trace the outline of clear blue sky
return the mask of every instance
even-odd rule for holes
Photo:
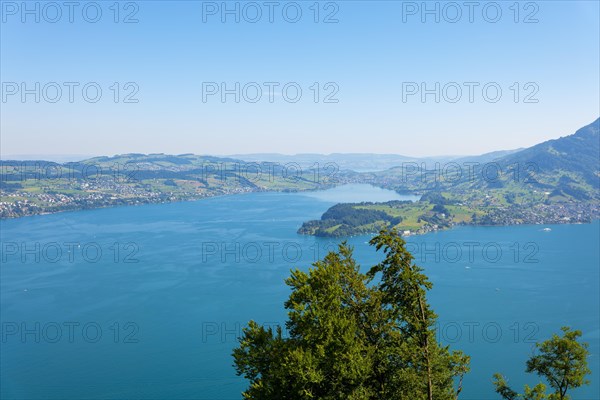
[[[478,2],[470,21],[469,9],[459,2],[462,16],[453,24],[457,10],[443,3],[427,2],[428,8],[440,7],[439,24],[433,15],[421,13],[422,2],[360,1],[319,2],[319,23],[314,23],[314,1],[299,1],[302,17],[292,24],[296,8],[288,2],[278,2],[270,24],[268,6],[259,0],[262,16],[256,24],[245,20],[254,18],[256,10],[240,2],[240,22],[236,24],[234,15],[209,14],[223,2],[179,1],[120,2],[119,24],[114,22],[114,1],[98,2],[103,13],[97,24],[85,21],[82,1],[73,11],[74,23],[69,23],[69,9],[62,6],[60,19],[53,8],[40,3],[39,24],[33,14],[23,14],[21,2],[2,1],[1,48],[1,79],[2,83],[1,154],[74,154],[107,155],[130,152],[221,154],[265,152],[298,153],[364,152],[405,154],[414,156],[481,153],[496,150],[523,147],[571,133],[600,116],[599,1],[559,1],[519,2],[516,24],[514,1],[498,2],[503,15],[494,23],[496,7],[488,2]],[[203,99],[203,82],[225,82],[229,88],[255,81],[261,85],[263,97],[255,104],[228,94],[224,104],[218,94]],[[419,93],[409,96],[407,82],[425,83],[431,90],[440,82],[440,103],[430,93],[423,103]],[[82,98],[82,85],[95,81],[103,91],[100,100],[94,104]],[[298,103],[287,102],[280,89],[288,82],[296,82],[303,91]],[[483,97],[482,86],[493,81],[502,89],[502,97],[495,104]],[[32,90],[39,81],[41,102],[35,103],[35,94],[26,95],[23,104],[20,91],[11,95],[23,81]],[[123,85],[133,81],[139,90],[133,97],[139,103],[123,103],[124,97],[136,87]],[[62,96],[55,104],[48,101],[56,96],[53,84],[43,89],[50,81],[62,86]],[[452,81],[461,85],[462,98],[454,104],[455,85],[443,86]],[[72,103],[65,82],[77,82]],[[336,104],[322,101],[337,87]],[[469,101],[469,88],[463,82],[475,82],[473,102]],[[319,102],[314,103],[314,82],[320,83]],[[119,82],[119,102],[115,104],[113,82]],[[122,23],[131,12],[139,23]],[[271,94],[264,82],[279,82]],[[90,6],[85,17],[92,21],[96,10]],[[339,23],[322,22],[330,13]],[[255,97],[255,88],[248,86],[247,98]],[[515,81],[520,86],[516,104],[515,98]],[[524,102],[530,93],[537,103]],[[537,19],[538,23],[523,23],[526,18]],[[494,98],[493,85],[488,99]],[[26,3],[33,10],[36,2]]]

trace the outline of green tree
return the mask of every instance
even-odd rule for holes
[[[395,391],[386,394],[386,398],[395,397],[417,399],[456,399],[462,388],[462,377],[468,370],[469,358],[460,352],[450,352],[449,347],[440,345],[435,338],[435,326],[437,317],[427,302],[426,292],[433,287],[421,268],[413,264],[413,257],[406,249],[406,243],[395,230],[383,231],[369,242],[379,250],[383,249],[385,256],[384,260],[369,271],[368,276],[372,279],[381,274],[378,290],[383,294],[383,305],[388,312],[394,331],[398,333],[396,340],[388,344],[384,347],[397,357],[399,362],[395,363],[390,370],[397,376],[406,377],[406,381],[400,378],[391,386]],[[458,389],[454,390],[454,380],[457,376],[460,380]]]
[[[547,380],[554,393],[546,394],[546,385],[540,383],[533,388],[526,385],[522,396],[510,388],[502,375],[494,374],[494,384],[497,392],[505,400],[523,399],[528,400],[540,400],[544,399],[555,400],[569,400],[570,396],[566,393],[569,389],[576,388],[590,383],[585,377],[591,372],[587,365],[588,349],[588,344],[578,342],[579,337],[583,334],[578,330],[572,330],[568,327],[562,327],[563,336],[553,335],[549,340],[535,344],[539,354],[533,356],[526,362],[526,372],[535,373]]]
[[[363,314],[371,301],[367,299],[374,291],[365,285],[366,279],[353,259],[351,249],[343,243],[337,252],[331,252],[321,261],[316,262],[308,273],[295,269],[286,282],[293,290],[285,305],[289,318],[287,325],[290,338],[283,339],[280,330],[275,333],[251,322],[245,330],[239,346],[233,353],[238,374],[243,374],[250,382],[250,388],[243,394],[247,399],[369,399],[371,395],[369,379],[372,371],[372,350],[368,347],[363,328],[365,321]]]
[[[436,317],[426,301],[426,291],[432,287],[421,269],[412,264],[412,256],[405,250],[405,243],[395,231],[383,231],[370,242],[379,250],[383,248],[386,258],[366,274],[362,274],[352,255],[352,249],[343,242],[337,252],[331,252],[306,272],[295,269],[286,281],[293,291],[285,305],[289,318],[286,324],[289,336],[284,338],[281,329],[267,329],[251,321],[240,339],[240,346],[233,351],[234,363],[238,375],[243,375],[249,382],[249,387],[243,394],[246,399],[366,399],[455,400],[462,387],[454,390],[454,378],[461,378],[468,370],[468,357],[456,352],[452,353],[436,341],[433,327]],[[377,284],[372,284],[376,275],[381,277]]]

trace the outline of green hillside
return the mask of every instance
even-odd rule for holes
[[[507,154],[498,153],[498,158],[488,162],[475,164],[472,158],[469,171],[464,170],[458,161],[445,170],[438,166],[433,169],[421,169],[423,164],[409,163],[381,172],[360,174],[358,179],[385,188],[423,194],[421,200],[415,203],[403,202],[339,204],[329,209],[320,219],[304,223],[298,232],[302,234],[339,237],[375,232],[384,227],[395,227],[409,234],[420,234],[464,224],[479,225],[547,224],[588,222],[600,217],[600,119],[570,135],[554,140],[547,141],[523,150]]]
[[[263,191],[302,191],[328,188],[335,184],[337,177],[327,171],[298,168],[294,165],[282,165],[275,163],[250,163],[234,159],[188,154],[176,155],[154,154],[126,154],[112,157],[97,157],[79,162],[59,163],[44,161],[0,161],[0,218],[6,218],[62,211],[103,207],[117,205],[129,205],[190,200],[219,195]]]

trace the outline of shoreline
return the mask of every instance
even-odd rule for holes
[[[45,211],[37,213],[29,213],[21,215],[11,216],[0,216],[0,221],[6,221],[34,217],[58,214],[72,212],[80,212],[97,210],[121,207],[132,207],[151,205],[169,204],[200,201],[219,197],[234,196],[255,193],[298,193],[324,191],[345,185],[341,184],[318,188],[302,189],[268,190],[264,189],[246,190],[229,193],[217,193],[200,196],[191,196],[187,198],[179,198],[171,200],[149,201],[142,201],[138,198],[125,201],[127,199],[117,199],[124,201],[119,203],[100,205],[96,207],[77,207],[66,209],[60,209],[49,211]]]
[[[568,222],[560,223],[556,222],[540,223],[505,224],[500,225],[472,224],[457,224],[447,228],[432,230],[420,233],[413,233],[406,235],[403,234],[398,230],[401,234],[402,239],[403,238],[422,236],[433,233],[446,232],[451,231],[457,228],[467,227],[484,228],[512,227],[519,226],[552,226],[575,225],[588,225],[600,221],[600,216],[593,218],[587,222]],[[304,236],[308,236],[325,239],[343,239],[355,237],[376,235],[380,232],[371,232],[359,233],[351,235],[327,236],[296,232],[299,235]]]

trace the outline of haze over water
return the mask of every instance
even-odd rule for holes
[[[304,220],[315,219],[336,202],[381,201],[417,198],[363,185],[349,185],[328,191],[305,193],[258,193],[211,198],[194,202],[110,208],[1,221],[2,265],[0,272],[2,338],[0,395],[4,397],[37,399],[124,398],[239,399],[246,383],[234,374],[231,353],[243,326],[251,319],[270,325],[284,324],[286,316],[283,304],[290,292],[284,281],[293,267],[305,269],[340,241],[295,234]],[[598,245],[600,225],[597,221],[590,225],[465,227],[409,238],[409,248],[435,285],[428,295],[439,318],[441,340],[471,356],[471,371],[465,378],[461,400],[496,399],[491,381],[493,372],[505,373],[514,387],[538,383],[537,377],[523,373],[534,342],[544,340],[565,324],[581,330],[590,346],[591,385],[572,392],[574,399],[600,399],[599,267]],[[367,243],[371,235],[348,238],[364,271],[380,258]],[[9,242],[32,249],[40,243],[39,263],[34,254],[10,254]]]

